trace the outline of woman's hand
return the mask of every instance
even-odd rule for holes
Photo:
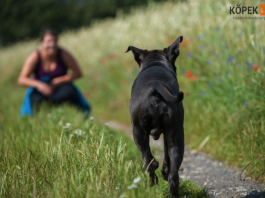
[[[53,91],[54,90],[59,86],[59,85],[64,83],[65,82],[61,80],[63,80],[62,77],[59,77],[52,79],[50,83],[51,84],[49,84]]]
[[[51,96],[53,91],[51,86],[50,86],[46,83],[40,81],[40,83],[39,81],[36,87],[36,89],[46,97],[50,97]]]

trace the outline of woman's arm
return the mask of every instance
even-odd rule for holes
[[[59,85],[65,83],[70,82],[74,80],[82,77],[82,73],[79,67],[77,62],[71,54],[65,50],[63,50],[62,49],[61,54],[62,59],[66,65],[72,72],[71,74],[66,74],[66,75],[55,78],[52,80],[51,85],[54,89],[55,88]]]
[[[50,86],[47,84],[38,80],[32,79],[29,77],[30,75],[33,71],[34,70],[38,60],[38,55],[36,51],[35,51],[29,55],[25,61],[19,76],[17,81],[19,85],[29,87],[33,87],[40,91],[42,94],[48,97],[52,94],[52,90]]]
[[[24,63],[21,71],[17,81],[19,85],[28,87],[32,87],[36,88],[38,84],[38,82],[36,80],[29,78],[30,75],[33,71],[37,62],[38,58],[37,52],[35,50],[34,52],[30,54],[27,58]]]

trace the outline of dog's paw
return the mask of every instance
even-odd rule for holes
[[[158,169],[159,165],[159,162],[154,159],[154,161],[152,163],[154,170]]]
[[[161,171],[162,178],[166,181],[168,181],[168,173],[169,175],[168,171],[169,173],[168,169],[163,167]]]
[[[162,174],[162,178],[166,181],[168,181],[168,175],[166,175]]]
[[[162,178],[166,181],[168,181],[168,175],[163,175],[162,173]]]
[[[156,174],[155,173],[149,176],[152,178],[150,178],[151,180],[151,186],[153,186],[157,184],[158,184],[158,178]]]

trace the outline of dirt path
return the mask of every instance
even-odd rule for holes
[[[205,154],[194,151],[186,147],[184,158],[179,172],[180,176],[183,180],[191,180],[199,184],[199,186],[207,188],[209,193],[212,197],[225,198],[235,197],[250,198],[265,198],[265,185],[260,184],[241,174],[240,170],[233,168],[229,168],[224,164],[220,162],[212,160],[211,157],[205,155]],[[161,138],[157,141],[155,141],[151,138],[150,145],[154,148],[160,152],[155,152],[156,159],[158,155],[161,166],[161,162],[163,158],[163,153],[161,150],[163,147],[163,142]],[[132,132],[131,127],[114,121],[109,122],[109,126],[116,129],[124,131],[126,134],[132,138]]]

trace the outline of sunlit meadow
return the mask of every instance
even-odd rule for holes
[[[148,173],[144,172],[143,168],[143,164],[137,149],[132,140],[125,136],[123,132],[119,132],[109,128],[108,124],[100,124],[92,117],[86,121],[83,115],[74,108],[64,106],[52,108],[44,105],[38,114],[31,118],[20,118],[15,114],[4,114],[9,116],[1,126],[0,165],[0,197],[7,197],[115,197],[165,197],[168,193],[168,183],[160,178],[159,184],[153,187],[150,186]],[[207,197],[206,191],[189,181],[182,181],[180,187],[180,192],[182,196],[196,197],[200,198]],[[160,169],[156,173],[160,175]]]
[[[264,139],[265,135],[264,117],[265,103],[264,91],[265,75],[265,62],[264,20],[235,20],[229,13],[229,6],[236,6],[236,2],[227,0],[217,1],[202,0],[179,3],[150,4],[147,8],[134,10],[130,16],[124,16],[121,12],[116,19],[109,19],[101,22],[96,20],[92,27],[64,33],[60,39],[61,45],[73,53],[80,64],[85,77],[76,82],[93,106],[93,116],[107,120],[116,120],[130,124],[130,120],[128,108],[131,86],[138,72],[138,67],[131,53],[123,54],[129,45],[147,49],[162,49],[167,46],[181,34],[185,37],[180,49],[180,55],[176,62],[178,79],[181,89],[185,94],[184,102],[185,114],[185,141],[191,148],[203,151],[228,164],[242,168],[246,167],[247,173],[257,180],[264,181],[265,153]],[[13,127],[12,122],[22,123],[17,116],[26,90],[17,86],[16,80],[24,60],[31,51],[39,47],[38,41],[31,41],[22,43],[0,50],[0,68],[1,74],[0,85],[1,89],[0,108],[0,132],[7,134],[7,127],[19,134],[26,130],[30,126],[24,125],[24,129]],[[242,1],[242,4],[259,6],[260,1]],[[27,120],[33,125],[42,120]],[[50,143],[46,143],[46,152],[52,153],[48,148]],[[61,141],[70,141],[64,135]],[[62,131],[58,130],[58,143]],[[126,185],[135,177],[131,175]],[[45,144],[40,141],[37,146]],[[67,145],[67,149],[71,150],[71,146]],[[60,145],[54,145],[58,150]],[[7,152],[2,149],[2,155]],[[76,115],[68,117],[72,119]],[[79,124],[84,126],[84,122]],[[43,122],[41,126],[46,126]],[[58,192],[63,190],[58,188]],[[126,168],[122,169],[126,172]]]

